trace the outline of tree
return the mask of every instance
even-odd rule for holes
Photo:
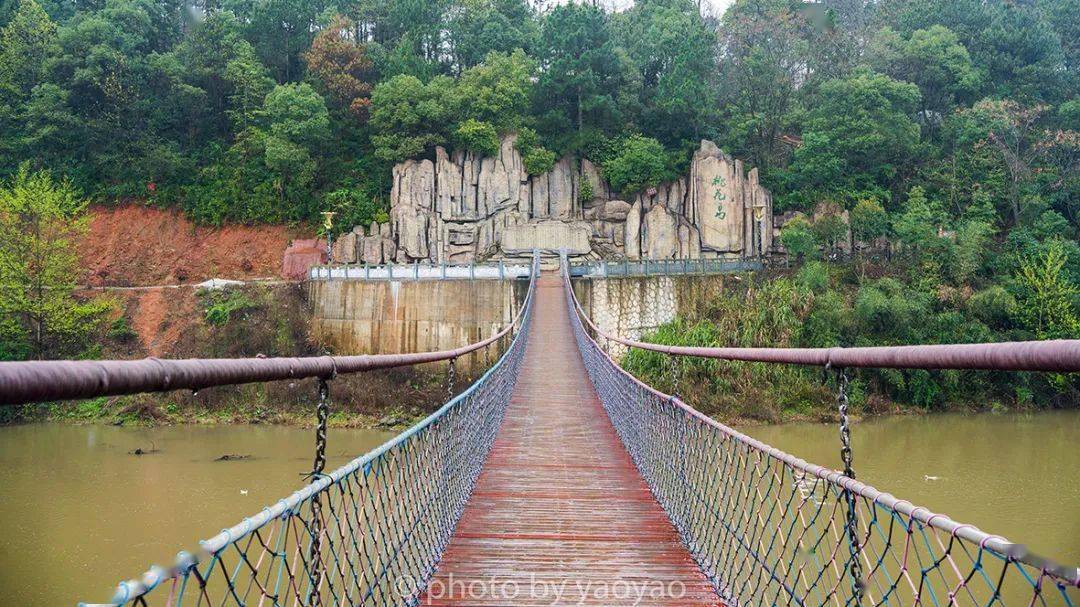
[[[981,76],[974,67],[967,50],[959,41],[955,33],[942,25],[934,25],[927,29],[913,31],[906,40],[889,27],[879,30],[872,47],[872,63],[877,70],[898,80],[914,83],[919,87],[921,94],[920,120],[926,125],[936,127],[957,102],[975,94],[982,85]]]
[[[804,215],[799,214],[786,222],[781,230],[780,240],[789,256],[793,256],[800,261],[809,257],[815,257],[818,251],[811,225]]]
[[[577,147],[581,141],[567,142],[566,131],[575,131],[578,140],[586,130],[612,132],[618,124],[619,110],[616,97],[623,80],[623,68],[609,29],[608,16],[596,5],[569,3],[555,7],[545,18],[541,30],[540,56],[543,69],[535,91],[536,106],[545,132],[551,139],[561,139],[566,143],[562,147]]]
[[[728,147],[741,156],[745,156],[765,172],[784,162],[789,151],[782,139],[786,119],[798,101],[797,91],[807,72],[809,45],[805,37],[805,19],[787,0],[738,0],[724,14],[720,34],[724,51],[720,67],[721,91],[726,117]]]
[[[893,223],[893,230],[902,244],[906,246],[913,254],[918,255],[932,249],[938,240],[938,229],[940,213],[940,208],[927,197],[923,188],[915,185],[909,192],[903,211]]]
[[[446,77],[438,77],[425,84],[415,77],[408,75],[398,75],[375,86],[372,97],[372,111],[370,124],[374,132],[372,139],[377,157],[389,163],[397,162],[417,156],[437,145],[445,144],[451,119],[458,113],[452,106],[453,81]]]
[[[452,118],[456,121],[471,119],[488,123],[501,133],[516,130],[527,123],[534,79],[537,67],[535,61],[519,49],[507,54],[495,52],[489,53],[482,63],[465,70],[461,77],[454,85],[452,106],[458,113]]]
[[[458,73],[484,61],[491,52],[508,54],[518,49],[531,54],[537,45],[539,32],[534,10],[530,4],[522,0],[461,0],[448,16],[447,33],[454,66]]]
[[[0,185],[0,286],[0,357],[41,359],[81,355],[89,345],[87,338],[100,324],[108,304],[98,301],[82,302],[73,295],[81,274],[75,247],[76,241],[84,231],[86,200],[81,198],[68,181],[55,182],[47,171],[33,172],[24,164],[10,180]]]
[[[1039,166],[1057,150],[1065,148],[1071,150],[1064,155],[1072,158],[1077,148],[1078,137],[1075,131],[1045,129],[1042,124],[1049,109],[1046,105],[1025,106],[1013,100],[984,100],[957,116],[956,139],[959,146],[990,154],[1007,175],[1006,201],[1014,226],[1023,223],[1025,212],[1023,201],[1032,199],[1025,194],[1043,168]],[[1075,161],[1062,158],[1066,165]],[[1031,205],[1033,210],[1041,211],[1037,205]]]
[[[470,118],[459,124],[454,133],[453,138],[454,142],[461,148],[469,150],[483,156],[493,156],[498,153],[500,142],[496,129],[489,123]]]
[[[1080,337],[1080,316],[1077,312],[1076,304],[1080,291],[1069,279],[1065,271],[1067,260],[1064,247],[1060,241],[1054,241],[1041,256],[1024,260],[1015,278],[1020,290],[1020,300],[1019,313],[1025,326],[1034,333],[1038,339],[1075,339]]]
[[[374,77],[374,63],[368,55],[366,47],[352,38],[353,24],[343,16],[336,16],[328,27],[320,31],[316,36],[311,47],[304,55],[310,75],[319,82],[322,88],[337,107],[346,110],[360,122],[367,120]]]
[[[821,247],[827,250],[830,254],[835,252],[840,242],[844,240],[847,234],[847,225],[840,214],[835,213],[831,213],[822,216],[815,220],[811,228],[817,246]]]
[[[636,135],[626,139],[622,144],[619,152],[602,164],[603,174],[613,189],[628,195],[657,185],[670,176],[667,164],[667,155],[662,145],[654,139]]]
[[[34,88],[43,81],[45,61],[57,51],[56,26],[41,7],[33,0],[20,0],[10,21],[0,31],[0,154],[5,160],[0,162],[0,175],[15,169],[14,160],[20,156],[25,156],[24,142],[19,140],[26,135],[25,123],[27,106],[31,100]]]
[[[803,145],[797,150],[787,175],[788,203],[806,208],[815,198],[837,199],[849,204],[866,197],[890,199],[893,182],[911,162],[919,143],[920,129],[913,119],[921,95],[914,84],[900,82],[881,74],[863,71],[847,79],[825,82],[815,97],[804,126]]]
[[[236,132],[254,123],[253,109],[261,107],[263,99],[274,85],[256,55],[254,48],[243,36],[242,26],[231,12],[219,11],[208,15],[206,19],[194,26],[174,52],[182,66],[184,82],[195,89],[192,93],[198,97],[191,106],[189,118],[198,144]]]
[[[635,41],[627,46],[627,52],[637,71],[640,83],[641,126],[646,133],[655,136],[667,145],[676,146],[685,140],[700,138],[708,130],[716,96],[717,38],[715,32],[700,14],[698,6],[690,0],[647,0],[634,3],[633,7],[618,17],[620,39]]]
[[[310,195],[305,196],[305,189],[314,178],[317,168],[316,156],[330,134],[330,121],[325,102],[309,84],[289,84],[276,86],[266,97],[265,112],[270,123],[269,134],[265,141],[265,160],[267,165],[278,177],[275,186],[283,203],[287,198],[296,204],[302,204],[305,199],[310,200]]]
[[[1055,33],[1040,3],[973,0],[955,0],[945,3],[934,0],[882,0],[878,10],[879,18],[904,35],[940,24],[956,33],[959,41],[971,54],[973,65],[985,74],[985,81],[997,97],[1021,97],[1035,100],[1048,101],[1060,98],[1063,92],[1063,76],[1067,73],[1061,40]]]
[[[874,199],[865,198],[858,201],[850,213],[851,230],[855,239],[864,243],[871,244],[876,240],[888,234],[889,226],[888,214],[882,205]]]
[[[320,17],[330,4],[321,0],[224,0],[220,5],[222,9],[233,12],[245,28],[245,36],[252,44],[261,62],[268,67],[275,80],[280,83],[297,81],[303,74],[303,52],[311,46]]]

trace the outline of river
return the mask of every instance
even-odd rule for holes
[[[1080,481],[1076,478],[1080,465],[1080,410],[1017,414],[944,414],[874,418],[852,426],[853,465],[858,479],[915,504],[1028,546],[1032,551],[1066,565],[1080,566]],[[743,432],[808,461],[840,469],[839,434],[836,424],[796,424],[739,428]]]
[[[300,473],[311,468],[313,432],[289,427],[243,426],[131,428],[42,424],[0,428],[0,594],[4,604],[41,607],[105,600],[119,579],[140,575],[150,563],[171,564],[177,550],[194,548],[196,543],[295,490],[302,484]],[[1016,415],[943,415],[871,419],[853,426],[855,466],[860,479],[918,504],[1028,545],[1037,552],[1073,565],[1080,563],[1080,485],[1075,478],[1080,466],[1080,411]],[[740,428],[749,434],[810,461],[839,467],[837,428],[828,424],[790,424]],[[367,430],[331,430],[329,437],[329,468],[337,466],[385,441],[391,434]],[[214,461],[225,453],[252,457],[236,461]],[[130,455],[135,449],[158,451],[144,455]]]
[[[197,543],[284,497],[304,484],[301,473],[311,470],[314,440],[313,431],[279,426],[182,426],[147,428],[37,424],[0,428],[0,604],[24,607],[52,607],[107,600],[119,580],[140,576],[150,564],[172,565],[177,551],[197,548]],[[388,440],[393,434],[370,430],[332,429],[328,436],[328,469],[336,467]],[[225,454],[251,457],[234,461],[214,461]],[[144,455],[130,455],[135,449],[158,450]]]

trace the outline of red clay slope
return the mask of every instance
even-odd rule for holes
[[[83,280],[87,285],[134,286],[200,282],[209,278],[243,279],[276,277],[280,274],[283,252],[292,238],[311,237],[300,229],[279,225],[229,225],[218,227],[197,226],[177,212],[133,204],[91,207],[88,232],[79,246],[80,259],[87,273]]]

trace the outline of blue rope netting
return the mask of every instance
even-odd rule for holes
[[[584,315],[564,274],[564,286],[575,335],[588,372],[607,413],[634,462],[674,524],[690,551],[728,606],[757,605],[1026,606],[1072,606],[1080,604],[1080,570],[1059,568],[1026,553],[1021,547],[883,493],[832,470],[809,464],[715,422],[674,397],[657,392],[620,368],[590,336],[582,322]],[[853,543],[846,526],[850,504],[854,504],[857,535]],[[859,579],[851,575],[853,557],[858,560]]]
[[[530,287],[516,335],[503,356],[482,378],[423,421],[382,446],[314,482],[271,507],[201,544],[201,558],[182,552],[172,570],[153,567],[141,579],[121,583],[110,604],[215,607],[321,605],[415,605],[451,537],[496,436],[518,375],[532,318],[535,278]]]

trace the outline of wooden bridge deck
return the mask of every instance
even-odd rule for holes
[[[467,606],[506,605],[721,605],[712,587],[692,559],[660,505],[656,502],[615,432],[594,391],[576,346],[559,278],[544,275],[537,286],[533,323],[520,375],[500,433],[456,531],[421,604]]]

